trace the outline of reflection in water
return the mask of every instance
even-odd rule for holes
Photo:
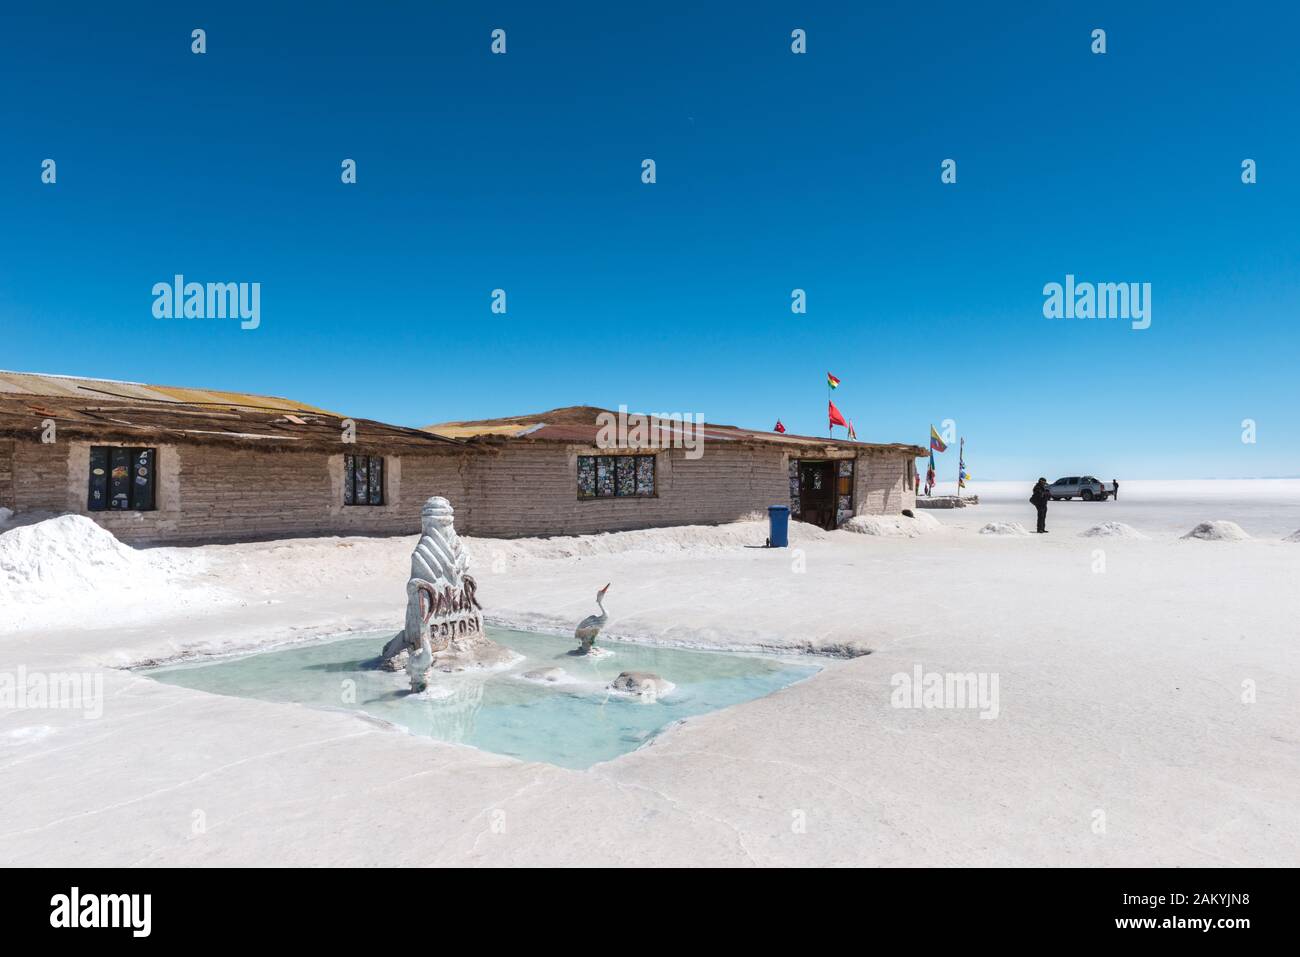
[[[438,739],[458,743],[472,740],[476,720],[483,705],[486,681],[483,677],[459,675],[444,685],[451,694],[437,698],[437,707],[430,710],[429,735]],[[431,683],[432,688],[442,687]]]

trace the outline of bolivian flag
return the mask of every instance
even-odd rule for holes
[[[829,372],[827,373],[828,387],[832,389],[838,388],[841,380]]]
[[[946,451],[946,445],[931,424],[930,435],[930,448],[935,451],[942,452]]]

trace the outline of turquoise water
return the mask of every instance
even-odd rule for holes
[[[407,675],[379,670],[372,665],[389,632],[286,648],[239,657],[150,669],[146,673],[158,681],[222,695],[362,711],[417,733],[523,759],[582,769],[638,748],[675,721],[762,697],[818,671],[815,665],[738,654],[692,651],[613,642],[603,646],[608,658],[571,657],[574,639],[489,628],[491,638],[526,657],[507,671],[432,674],[428,693],[411,695]],[[652,701],[611,692],[605,687],[622,671],[650,671],[673,683],[676,688]],[[522,679],[523,672],[550,667],[563,668],[567,678],[555,684]]]

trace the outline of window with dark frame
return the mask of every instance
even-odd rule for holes
[[[384,460],[381,456],[345,455],[344,472],[344,506],[382,506],[384,502]]]
[[[837,507],[836,520],[837,526],[853,516],[853,500],[855,465],[855,460],[839,460],[837,470]]]
[[[577,462],[577,493],[579,499],[655,497],[655,455],[624,455],[620,456],[579,456]]]
[[[89,511],[156,511],[156,496],[155,492],[157,452],[156,448],[140,448],[92,446],[90,450],[87,506]]]

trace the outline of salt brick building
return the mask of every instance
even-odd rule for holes
[[[461,533],[499,537],[577,534],[670,525],[722,523],[765,513],[768,505],[789,503],[794,518],[833,528],[854,514],[896,513],[915,504],[914,457],[925,453],[919,446],[860,443],[762,432],[709,424],[686,437],[699,440],[693,447],[653,447],[631,440],[611,447],[600,441],[602,409],[575,406],[521,417],[450,423],[414,429],[346,416],[278,397],[0,371],[0,506],[20,512],[83,513],[132,545],[181,544],[304,536],[415,534],[421,505],[434,494],[452,501]]]
[[[854,515],[896,513],[915,507],[916,482],[915,457],[926,452],[917,445],[851,442],[706,424],[697,430],[673,419],[653,419],[650,433],[657,439],[651,448],[633,443],[611,448],[606,424],[618,414],[584,405],[507,418],[428,425],[433,434],[461,440],[481,454],[466,471],[463,501],[470,505],[473,534],[496,536],[578,534],[680,524],[712,524],[765,515],[769,505],[788,504],[794,519],[833,529]]]

